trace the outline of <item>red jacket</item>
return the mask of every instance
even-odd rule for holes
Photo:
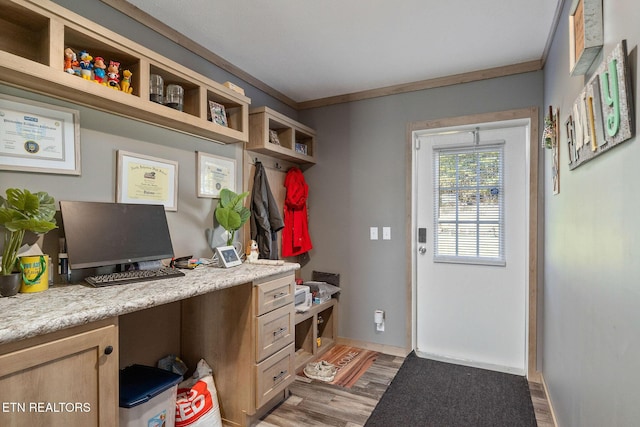
[[[284,206],[284,220],[285,226],[282,232],[282,257],[288,257],[295,256],[309,251],[312,247],[312,243],[308,231],[307,204],[308,188],[301,170],[293,166],[287,173],[284,183],[286,190],[286,194]]]

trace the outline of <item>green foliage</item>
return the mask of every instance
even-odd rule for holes
[[[250,212],[248,208],[244,207],[242,201],[250,192],[245,192],[241,194],[238,194],[226,188],[221,190],[220,195],[220,201],[215,211],[215,217],[218,222],[229,234],[227,241],[227,245],[232,245],[236,230],[240,229],[244,223],[250,218]]]
[[[4,228],[4,241],[2,261],[2,270],[0,274],[5,275],[11,274],[16,264],[18,250],[22,244],[25,232],[29,231],[38,234],[43,234],[57,227],[54,217],[56,211],[54,198],[44,192],[31,193],[27,190],[22,190],[10,187],[6,192],[6,198],[0,195],[0,227]]]

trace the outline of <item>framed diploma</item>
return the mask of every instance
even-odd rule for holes
[[[117,168],[116,201],[120,203],[161,204],[169,211],[177,211],[177,198],[178,162],[117,150]]]
[[[202,152],[197,152],[197,196],[204,198],[220,198],[220,189],[225,188],[235,192],[235,171],[236,163],[234,159],[225,158]]]
[[[79,111],[6,95],[0,93],[0,169],[59,174],[80,175]]]

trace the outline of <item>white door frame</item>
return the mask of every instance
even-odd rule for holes
[[[539,111],[538,106],[522,109],[409,123],[407,127],[406,172],[407,203],[406,210],[408,218],[407,225],[407,241],[412,244],[407,245],[408,274],[407,313],[406,324],[412,326],[407,328],[406,342],[411,344],[408,352],[415,348],[416,340],[416,260],[415,211],[414,201],[415,197],[414,180],[415,176],[414,159],[414,142],[413,133],[416,131],[433,130],[486,123],[528,119],[530,126],[530,150],[528,154],[530,171],[529,180],[529,196],[528,263],[529,269],[528,273],[527,366],[527,378],[531,381],[540,382],[540,374],[537,365],[537,336],[538,278],[542,276],[539,271],[539,252],[542,248],[542,237],[538,225],[542,215],[540,209],[539,156],[540,144],[538,144],[539,126]]]

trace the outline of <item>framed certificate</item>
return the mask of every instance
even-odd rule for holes
[[[225,158],[202,152],[197,152],[197,196],[204,198],[219,198],[221,189],[226,188],[235,192],[235,171],[236,163],[234,159]]]
[[[80,175],[79,111],[6,95],[0,93],[0,169],[59,174]]]
[[[117,151],[117,181],[116,190],[117,194],[116,201],[120,203],[161,204],[169,211],[177,211],[178,173],[178,162],[166,160],[144,155],[136,154],[121,150]]]

